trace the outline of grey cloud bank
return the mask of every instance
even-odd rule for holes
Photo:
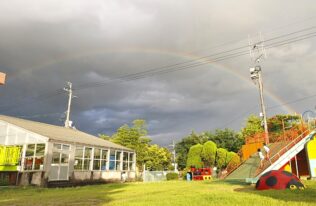
[[[306,0],[297,2],[281,1],[161,1],[130,0],[62,1],[0,1],[0,69],[8,75],[7,83],[0,91],[2,97],[0,105],[1,113],[61,125],[60,116],[66,109],[67,94],[53,95],[55,91],[64,87],[66,81],[71,81],[75,87],[89,83],[106,81],[118,77],[193,59],[202,56],[246,45],[248,35],[255,36],[258,31],[262,31],[266,39],[315,25],[316,21],[316,2]],[[239,129],[248,113],[258,113],[258,95],[256,87],[249,78],[250,57],[246,55],[217,63],[211,63],[193,68],[131,81],[111,81],[103,86],[84,89],[75,92],[79,98],[74,99],[71,117],[77,128],[94,134],[103,133],[111,134],[120,126],[137,118],[146,119],[149,125],[149,132],[154,142],[165,145],[188,134],[191,130],[202,131],[224,126]],[[313,88],[316,62],[315,39],[311,38],[304,41],[268,50],[268,58],[262,62],[267,107],[314,94]],[[316,106],[313,98],[285,107],[279,107],[268,111],[269,115],[288,112],[303,112]],[[244,116],[230,123],[235,118],[244,112]],[[41,98],[31,98],[45,94]],[[225,43],[220,47],[213,47]]]

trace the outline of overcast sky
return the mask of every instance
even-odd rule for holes
[[[259,114],[259,99],[257,87],[250,79],[249,68],[254,65],[248,54],[214,63],[212,59],[221,58],[232,53],[225,53],[209,58],[207,63],[197,67],[182,69],[187,64],[177,65],[180,71],[168,72],[172,68],[166,66],[195,60],[193,64],[204,63],[198,58],[248,45],[248,35],[255,43],[258,39],[257,34],[261,31],[265,40],[301,30],[296,36],[309,37],[316,29],[310,28],[316,25],[316,3],[312,0],[291,1],[271,0],[227,0],[215,1],[207,0],[93,0],[0,0],[0,71],[7,73],[7,84],[0,88],[1,99],[0,110],[2,114],[55,124],[62,125],[61,117],[67,106],[67,94],[56,92],[66,86],[66,81],[71,81],[74,88],[84,88],[74,92],[78,98],[73,99],[71,118],[78,129],[94,134],[105,133],[111,135],[118,127],[135,119],[144,119],[148,122],[149,134],[155,143],[166,145],[187,135],[193,130],[197,132],[227,127],[239,130],[243,125],[247,116],[252,113]],[[267,58],[261,61],[264,83],[266,104],[268,108],[315,94],[316,37],[277,47],[267,49]],[[316,106],[316,96],[288,105],[268,109],[269,116],[279,113],[302,113]],[[127,81],[116,81],[112,79],[145,71],[156,69],[160,74],[136,76],[145,78]],[[97,82],[107,83],[99,87],[86,87]],[[288,35],[278,41],[284,41],[295,36]],[[245,48],[234,52],[249,51]]]

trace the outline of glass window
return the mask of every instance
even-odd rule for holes
[[[101,160],[101,170],[106,170],[107,160]]]
[[[106,166],[107,156],[108,150],[101,149],[97,148],[95,148],[94,151],[94,157],[93,166],[93,170],[106,170]]]
[[[92,152],[92,148],[90,147],[83,147],[79,146],[76,148],[75,155],[75,167],[73,167],[77,170],[90,170],[90,166],[92,162],[92,157],[91,159]]]
[[[30,144],[28,145],[27,146],[26,152],[25,156],[27,157],[34,156],[35,144]]]
[[[129,170],[128,169],[128,163],[129,153],[127,152],[123,152],[123,162],[122,169],[125,171]]]
[[[83,147],[77,147],[75,151],[75,157],[82,158],[83,158]]]
[[[100,159],[101,155],[101,150],[96,148],[94,150],[94,159]]]
[[[129,153],[129,161],[133,161],[133,153]]]
[[[84,163],[83,170],[89,170],[90,168],[90,159],[84,159]]]
[[[92,148],[89,148],[85,147],[85,153],[84,158],[91,158]]]
[[[63,145],[62,148],[62,150],[66,151],[70,150],[70,145]]]
[[[110,150],[109,165],[109,170],[115,170],[116,169],[115,164],[115,151],[111,150]]]
[[[123,162],[123,170],[128,170],[128,162]]]
[[[33,162],[34,158],[32,157],[26,157],[24,160],[24,170],[32,170],[33,168]]]
[[[100,170],[101,168],[101,161],[99,160],[94,160],[93,166],[93,170]]]
[[[107,158],[108,150],[102,150],[102,159],[107,160]]]
[[[62,146],[63,145],[59,144],[54,143],[54,149],[60,150],[62,147]]]
[[[128,169],[131,170],[135,170],[134,167],[134,153],[129,153],[129,154]]]
[[[122,152],[117,151],[116,156],[116,161],[120,161],[121,153]]]
[[[123,152],[123,161],[128,161],[128,153],[127,152]]]
[[[121,164],[118,160],[116,163],[116,170],[121,170],[120,165],[121,167]]]
[[[34,170],[43,170],[44,161],[44,157],[43,156],[41,157],[35,157]]]
[[[36,156],[44,156],[45,150],[45,144],[37,144],[36,147]]]
[[[129,162],[129,170],[134,170],[133,167],[133,162]]]
[[[60,153],[58,152],[53,152],[52,161],[53,164],[59,164],[60,162]]]
[[[54,144],[54,149],[52,159],[52,164],[67,164],[69,161],[69,150],[70,146],[69,145],[59,144]]]
[[[81,159],[77,159],[75,160],[74,169],[78,170],[82,170],[83,166],[82,168],[83,160]]]
[[[115,161],[110,161],[109,164],[109,170],[115,170]]]
[[[83,166],[82,163],[83,165],[83,147],[77,146],[75,152],[75,160],[74,169],[78,170],[82,170]]]
[[[69,154],[66,154],[62,153],[61,156],[61,161],[59,162],[64,163],[68,163],[69,161]]]
[[[44,160],[45,148],[45,144],[29,144],[26,149],[24,163],[24,170],[43,170]]]

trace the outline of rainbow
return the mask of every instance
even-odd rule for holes
[[[231,75],[239,79],[244,82],[246,82],[252,85],[253,83],[250,78],[245,76],[241,74],[235,69],[230,68],[224,65],[217,62],[213,62],[212,59],[201,59],[201,56],[196,55],[188,53],[166,50],[161,50],[150,48],[123,48],[121,49],[102,49],[94,50],[83,53],[68,55],[57,56],[53,59],[49,61],[43,62],[37,65],[30,67],[9,75],[8,82],[19,76],[24,75],[28,73],[32,73],[40,69],[55,65],[62,62],[74,60],[89,56],[104,54],[109,53],[147,53],[167,55],[169,56],[176,57],[188,60],[198,59],[194,62],[199,62],[211,65],[217,70],[219,70]],[[266,87],[265,86],[264,94],[270,98],[274,101],[281,105],[284,110],[290,113],[295,113],[295,109],[285,104],[284,105],[285,101],[281,98],[276,95],[276,94]]]

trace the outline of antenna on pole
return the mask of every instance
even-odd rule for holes
[[[67,86],[69,86],[62,89],[67,92],[68,92],[69,95],[68,100],[68,107],[66,112],[65,127],[67,128],[72,127],[72,121],[70,121],[70,114],[71,106],[72,98],[76,97],[77,96],[73,96],[72,85],[72,83],[71,82],[67,82]]]
[[[267,56],[264,44],[264,40],[263,36],[261,32],[259,32],[258,35],[257,39],[255,39],[255,42],[248,34],[248,39],[249,51],[251,59],[255,64],[259,64],[261,60],[261,59],[265,58],[266,60]]]

